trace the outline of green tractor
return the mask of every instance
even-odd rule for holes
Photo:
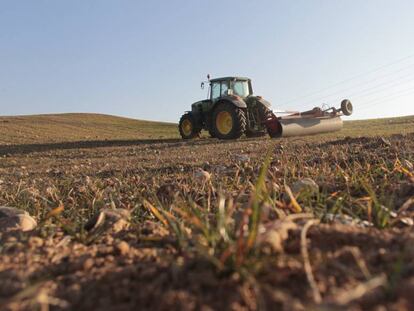
[[[179,130],[180,134],[183,139],[191,139],[197,137],[203,129],[208,131],[211,137],[222,139],[236,139],[244,134],[247,136],[262,136],[266,134],[267,127],[266,120],[272,117],[273,114],[270,109],[271,104],[260,96],[254,96],[250,78],[236,77],[225,77],[223,78],[209,79],[209,86],[208,99],[193,103],[191,107],[191,111],[185,113],[181,118],[179,122]]]

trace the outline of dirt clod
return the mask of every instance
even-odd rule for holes
[[[124,241],[119,241],[121,242],[117,243],[116,247],[120,254],[124,256],[128,254],[130,250],[130,247],[128,243]]]

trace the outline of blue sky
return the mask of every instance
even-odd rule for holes
[[[299,0],[295,1],[199,0],[144,1],[134,0],[59,0],[0,0],[0,115],[11,115],[68,112],[97,112],[150,120],[177,121],[182,113],[196,100],[205,98],[206,92],[198,87],[208,72],[214,77],[226,75],[250,76],[253,80],[255,93],[271,101],[275,109],[301,110],[322,104],[337,105],[342,98],[349,97],[355,106],[354,119],[414,114],[414,1],[357,0],[341,1],[327,0],[323,1]]]

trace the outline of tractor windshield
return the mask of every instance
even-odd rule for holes
[[[249,85],[248,81],[234,81],[232,84],[233,94],[242,97],[246,97],[250,95]]]

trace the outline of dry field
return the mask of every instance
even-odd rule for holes
[[[176,128],[175,124],[167,123],[144,121],[100,114],[82,114],[68,113],[66,114],[25,116],[0,117],[0,145],[26,144],[39,143],[56,143],[67,142],[90,141],[126,140],[143,139],[158,139],[177,138]]]
[[[72,132],[67,127],[59,133],[59,122],[53,125],[42,115],[45,130],[27,116],[17,131],[12,118],[0,118],[0,204],[26,210],[37,220],[38,226],[32,232],[0,231],[0,310],[339,310],[414,310],[414,117],[369,121],[348,122],[340,133],[291,139],[244,139],[226,142],[205,138],[186,143],[177,139],[175,125],[148,123],[143,131],[136,122],[117,120],[118,126],[113,135],[103,116],[96,130],[85,120],[85,129]],[[76,114],[73,122],[78,124],[80,116]],[[66,124],[70,123],[70,115],[65,115]]]

